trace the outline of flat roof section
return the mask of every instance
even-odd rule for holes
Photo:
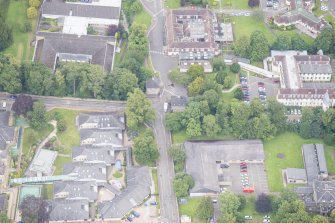
[[[52,167],[54,162],[57,157],[57,151],[53,151],[44,149],[41,149],[37,151],[31,164],[29,167],[29,171],[34,172],[39,172],[45,174],[52,174]]]

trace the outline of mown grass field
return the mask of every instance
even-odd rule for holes
[[[26,12],[28,5],[28,1],[20,0],[14,1],[16,0],[11,0],[8,9],[6,22],[12,27],[13,31],[13,35],[14,43],[8,48],[3,52],[5,53],[13,55],[19,62],[28,61],[32,59],[34,49],[31,45],[31,42],[34,36],[33,32],[34,32],[36,24],[36,20],[29,20],[32,25],[32,32],[24,33],[20,30],[25,21],[27,21]]]
[[[205,223],[207,222],[196,218],[196,210],[200,202],[201,198],[187,198],[187,201],[188,203],[184,205],[179,205],[179,209],[180,215],[186,215],[190,217],[193,223]]]
[[[284,185],[283,186],[282,170],[289,168],[302,168],[304,167],[301,149],[302,144],[317,143],[323,143],[322,139],[305,139],[301,138],[298,134],[290,132],[286,132],[264,143],[265,157],[266,155],[265,164],[268,176],[269,189],[273,192],[279,192],[283,189]],[[334,173],[335,167],[334,163],[333,154],[335,151],[335,147],[331,146],[325,146],[326,158],[328,169],[329,172]],[[279,154],[284,154],[284,158],[281,159],[276,156]]]

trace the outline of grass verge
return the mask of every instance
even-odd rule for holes
[[[206,223],[206,221],[197,219],[196,216],[196,210],[201,200],[201,198],[187,198],[187,202],[189,203],[183,205],[179,205],[179,209],[180,215],[186,215],[190,217],[193,223]]]
[[[180,0],[166,0],[165,3],[165,7],[169,9],[175,9],[180,7]]]
[[[44,184],[42,187],[42,197],[45,199],[49,199],[47,200],[53,199],[54,196],[53,191],[53,184]]]
[[[144,9],[134,17],[134,21],[133,24],[138,24],[145,25],[148,30],[151,24],[151,19],[152,19],[149,13]]]
[[[57,156],[57,159],[56,159],[54,164],[55,168],[55,170],[53,175],[62,175],[63,165],[63,164],[70,163],[72,162],[71,157],[69,157]]]

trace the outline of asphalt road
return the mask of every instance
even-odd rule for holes
[[[126,103],[125,102],[117,101],[98,100],[92,99],[83,99],[67,97],[62,98],[56,97],[41,96],[31,95],[34,100],[38,100],[43,101],[48,111],[54,108],[62,108],[79,110],[92,111],[100,111],[104,112],[117,111],[124,111]],[[7,108],[10,109],[12,104],[15,100],[9,99],[9,94],[5,93],[0,93],[0,102],[7,101]]]

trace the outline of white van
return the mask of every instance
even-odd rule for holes
[[[2,109],[6,109],[6,102],[3,102]]]

